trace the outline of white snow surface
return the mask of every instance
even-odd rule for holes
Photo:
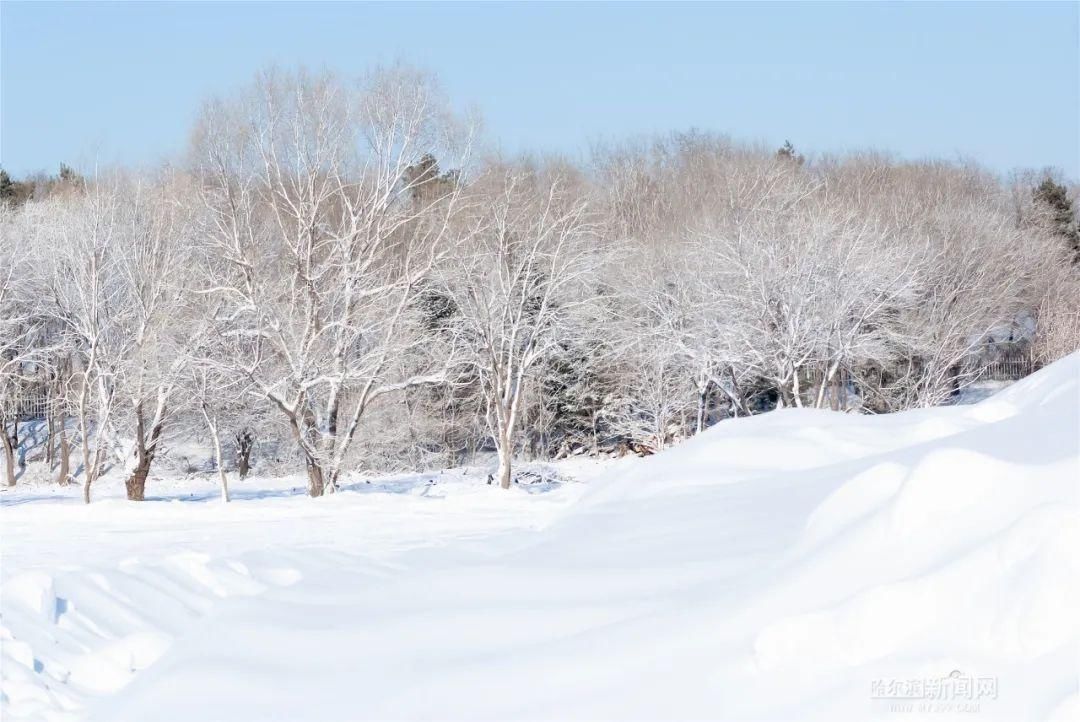
[[[873,417],[796,409],[721,423],[680,446],[646,459],[566,464],[562,471],[582,480],[537,495],[487,486],[480,472],[457,471],[356,482],[327,499],[307,499],[297,479],[235,482],[233,503],[219,503],[210,480],[152,479],[147,503],[123,502],[119,479],[103,482],[93,505],[82,506],[77,491],[33,484],[0,493],[2,532],[2,711],[4,720],[221,721],[415,719],[1080,719],[1077,672],[1080,649],[1080,390],[1078,353],[979,403]]]

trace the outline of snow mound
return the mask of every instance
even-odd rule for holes
[[[612,463],[590,482],[536,495],[501,492],[476,479],[441,485],[439,495],[410,493],[414,486],[354,487],[320,503],[261,494],[223,511],[218,504],[151,504],[155,528],[180,520],[186,533],[170,532],[137,559],[103,571],[61,569],[50,557],[3,581],[4,719],[85,719],[105,720],[278,719],[879,719],[914,718],[1076,719],[1080,614],[1080,540],[1077,487],[1080,476],[1080,354],[1075,354],[977,404],[871,417],[793,410],[723,423],[680,446],[647,459]],[[4,520],[61,518],[58,504],[33,513],[22,504],[3,508]],[[116,535],[86,541],[91,558],[107,557]],[[31,553],[5,535],[22,560]]]
[[[217,561],[205,555],[178,552],[152,564],[131,558],[110,572],[62,571],[55,575],[41,571],[29,571],[4,579],[0,601],[3,616],[0,625],[4,719],[77,719],[83,696],[114,693],[129,683],[136,673],[152,665],[184,629],[212,608],[215,597],[258,595],[287,576],[286,570],[268,569],[264,583],[241,564]]]

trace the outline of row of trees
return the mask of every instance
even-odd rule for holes
[[[697,132],[596,149],[588,165],[533,158],[504,159],[478,150],[470,121],[456,114],[430,77],[398,66],[349,83],[327,74],[265,72],[244,92],[205,104],[185,158],[152,172],[98,172],[87,180],[71,172],[7,194],[0,217],[0,258],[11,259],[0,275],[0,412],[11,430],[27,397],[44,392],[60,448],[60,482],[79,476],[86,501],[105,468],[124,468],[129,499],[143,499],[149,473],[169,439],[198,432],[211,442],[226,498],[229,446],[246,472],[255,438],[286,439],[303,463],[312,497],[336,489],[349,468],[459,463],[480,448],[498,452],[497,482],[509,488],[513,458],[522,453],[554,455],[622,446],[650,452],[728,417],[786,405],[886,411],[939,403],[978,373],[988,341],[1006,339],[1034,346],[1049,360],[1077,347],[1077,226],[1069,191],[1049,177],[1018,176],[1006,184],[971,164],[907,162],[869,153],[807,161],[788,144],[778,154]],[[68,463],[68,415],[81,464]],[[5,430],[9,483],[14,483],[13,446]]]

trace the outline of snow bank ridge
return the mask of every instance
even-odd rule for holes
[[[180,553],[151,564],[133,558],[116,570],[59,572],[55,575],[39,571],[25,572],[6,580],[0,593],[2,654],[2,690],[5,719],[79,719],[87,695],[111,694],[125,686],[137,672],[151,665],[168,649],[173,639],[211,608],[219,598],[257,595],[269,587],[294,583],[300,575],[296,570],[270,567],[253,572],[240,562],[220,561],[201,554]]]

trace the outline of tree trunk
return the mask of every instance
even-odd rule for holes
[[[496,476],[502,489],[509,489],[511,485],[511,451],[508,440],[503,439],[498,450],[499,462],[498,468]]]
[[[335,447],[338,441],[337,437],[333,437],[326,440],[324,450],[324,458],[328,460],[325,464],[318,464],[319,472],[319,477],[321,481],[321,495],[325,495],[334,493],[339,489],[337,484],[340,473],[340,462],[335,455]]]
[[[698,398],[696,422],[696,433],[699,434],[704,430],[707,398],[707,388],[702,390],[698,394]]]
[[[796,369],[792,378],[792,397],[795,407],[799,408],[803,407],[801,396],[801,392],[799,375],[799,371]]]
[[[305,466],[308,479],[308,495],[313,498],[323,496],[325,489],[323,471],[318,460],[314,455],[313,447],[305,440],[305,428],[301,428],[301,421],[296,415],[290,414],[289,419],[291,429],[299,447],[304,456]],[[313,421],[308,415],[305,419],[306,428],[312,428]]]
[[[159,421],[151,428],[148,442],[145,430],[142,408],[138,407],[136,413],[136,449],[137,463],[135,468],[125,483],[128,501],[143,501],[145,497],[145,486],[148,475],[157,450],[157,445],[161,435],[163,423]],[[160,413],[157,418],[161,417]]]
[[[821,379],[815,399],[814,408],[824,408],[826,400],[828,400],[832,409],[837,410],[837,395],[836,391],[838,379],[841,371],[840,360],[834,360],[826,365],[822,372]],[[831,387],[834,390],[831,398],[828,397],[828,392]]]
[[[229,495],[227,477],[223,463],[223,458],[220,440],[216,424],[210,426],[211,434],[214,448],[215,460],[219,474],[221,489],[222,501],[227,503],[230,500]]]
[[[151,459],[148,455],[140,454],[138,462],[134,470],[125,483],[127,495],[127,499],[131,501],[143,501],[145,497],[145,489],[146,481],[150,468]]]
[[[65,486],[70,483],[69,473],[70,465],[70,448],[67,437],[66,428],[66,414],[62,411],[59,418],[58,444],[59,461],[58,484]]]
[[[254,442],[254,433],[248,428],[244,428],[234,434],[234,439],[236,446],[236,459],[239,477],[241,480],[245,479],[250,470],[250,460]]]
[[[216,416],[211,413],[206,402],[203,402],[201,409],[204,419],[210,432],[213,445],[215,462],[218,471],[221,487],[221,497],[223,502],[229,502],[228,482],[223,459],[222,449]]]
[[[5,424],[2,430],[3,444],[6,472],[7,486],[12,487],[16,485],[15,466],[15,451],[12,437],[9,436]]]
[[[308,494],[313,498],[323,496],[325,489],[322,469],[316,460],[310,457],[306,457],[306,468],[308,479]]]
[[[55,428],[56,424],[55,415],[47,412],[46,417],[47,426],[45,451],[46,453],[46,463],[49,469],[52,470],[55,460],[54,448],[55,446]]]
[[[733,403],[736,410],[735,416],[739,415],[736,411],[741,410],[744,416],[750,416],[752,415],[746,398],[740,389],[734,368],[733,366],[729,366],[728,371],[732,386],[732,390],[729,396]],[[722,384],[716,384],[722,389],[724,388]]]
[[[81,382],[78,411],[79,433],[82,453],[84,481],[83,486],[83,499],[86,504],[90,504],[90,491],[96,472],[96,461],[97,455],[96,450],[92,455],[90,451],[89,430],[89,414],[87,401],[88,391],[88,383],[84,372]]]
[[[519,405],[523,391],[523,385],[519,382],[514,394],[505,397],[508,401],[501,399],[496,401],[497,405],[496,414],[498,431],[497,446],[499,461],[497,475],[501,488],[510,489],[512,478],[512,460],[518,419]]]
[[[827,397],[827,393],[829,382],[824,375],[821,381],[814,396],[814,408],[819,409],[823,408]]]

